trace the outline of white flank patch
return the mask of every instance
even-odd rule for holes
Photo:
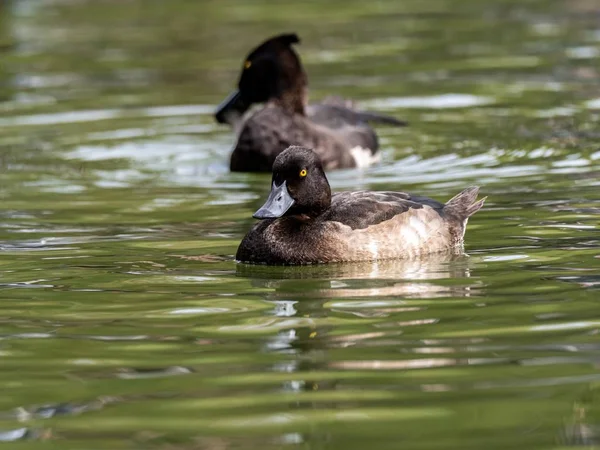
[[[406,227],[402,227],[402,237],[407,246],[413,247],[418,250],[421,242],[421,239],[418,233],[411,227]]]
[[[417,234],[419,238],[424,239],[428,238],[427,237],[427,230],[423,221],[418,218],[412,215],[409,219],[409,224],[414,230]]]
[[[368,246],[370,252],[374,260],[378,258],[378,244],[376,240],[371,238]]]
[[[359,168],[364,168],[369,166],[379,160],[379,152],[373,155],[370,149],[361,147],[362,146],[357,146],[350,149],[350,152],[355,161],[356,167]]]

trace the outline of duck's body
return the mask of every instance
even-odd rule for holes
[[[278,157],[274,166],[273,190],[266,205],[256,213],[256,217],[267,217],[271,212],[283,209],[280,205],[289,193],[291,205],[277,218],[269,218],[256,224],[241,242],[236,255],[237,261],[278,265],[285,264],[306,264],[359,261],[400,258],[412,258],[453,248],[462,245],[468,218],[482,207],[483,200],[477,201],[478,188],[474,187],[465,190],[445,204],[424,197],[420,197],[401,192],[343,192],[331,195],[327,181],[312,151],[292,146]],[[293,180],[293,174],[303,167],[314,174],[312,179]],[[312,181],[313,186],[303,184]],[[282,178],[281,173],[289,175]]]
[[[234,171],[270,171],[276,156],[284,149],[291,145],[300,145],[312,148],[320,157],[326,170],[366,166],[377,160],[378,140],[375,132],[368,122],[375,122],[401,126],[407,124],[389,116],[357,110],[350,101],[332,97],[318,104],[307,104],[307,78],[299,58],[291,45],[300,41],[294,34],[276,36],[264,42],[247,56],[238,85],[238,91],[226,99],[216,112],[217,122],[231,124],[238,131],[237,140],[232,153],[230,167]],[[264,103],[264,107],[247,115],[243,113],[254,103]]]
[[[333,117],[329,120],[339,122],[336,127],[319,124],[307,116],[287,111],[275,102],[270,102],[246,119],[240,129],[235,147],[230,159],[230,170],[237,171],[266,172],[270,171],[277,156],[283,149],[298,143],[314,149],[319,156],[326,170],[368,166],[378,158],[374,150],[378,148],[377,138],[372,128],[365,124],[344,124],[340,118]],[[315,110],[322,115],[324,109],[315,105]]]

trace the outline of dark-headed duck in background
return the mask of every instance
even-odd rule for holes
[[[411,258],[461,247],[468,219],[482,207],[485,199],[477,200],[479,188],[469,187],[444,204],[428,198],[400,192],[379,192],[365,191],[332,193],[322,164],[316,153],[303,147],[291,146],[276,157],[273,169],[271,192],[266,202],[253,216],[260,220],[242,240],[235,258],[241,262],[281,265],[361,261],[401,258]]]
[[[377,160],[378,141],[375,132],[368,122],[375,122],[401,126],[407,123],[385,115],[355,110],[350,103],[334,97],[323,103],[307,105],[307,77],[298,55],[291,46],[299,41],[297,34],[284,34],[268,39],[252,51],[245,59],[236,91],[229,96],[218,108],[215,114],[217,122],[233,125],[238,132],[237,141],[231,156],[230,167],[232,171],[270,171],[277,155],[290,145],[300,145],[311,148],[318,154],[326,170],[367,166]],[[244,113],[254,104],[264,103],[263,107],[246,117]]]

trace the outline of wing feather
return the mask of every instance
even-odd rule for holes
[[[331,207],[323,216],[324,220],[339,222],[354,229],[363,229],[391,219],[412,209],[418,209],[428,206],[441,212],[443,204],[425,197],[418,197],[402,192],[372,191],[357,191],[355,192],[342,192],[333,195]]]

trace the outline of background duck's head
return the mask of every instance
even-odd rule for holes
[[[219,123],[230,123],[229,116],[233,114],[238,116],[242,114],[253,104],[275,100],[288,111],[303,114],[306,101],[306,94],[307,78],[298,55],[292,48],[292,44],[299,43],[299,37],[295,34],[283,34],[268,39],[256,48],[245,58],[238,84],[238,89],[228,96],[217,109],[215,117]]]
[[[284,216],[302,216],[310,218],[316,217],[331,206],[331,190],[319,157],[312,150],[297,146],[291,146],[278,155],[273,165],[272,188],[268,198],[264,205],[252,216],[259,219],[277,218]]]

